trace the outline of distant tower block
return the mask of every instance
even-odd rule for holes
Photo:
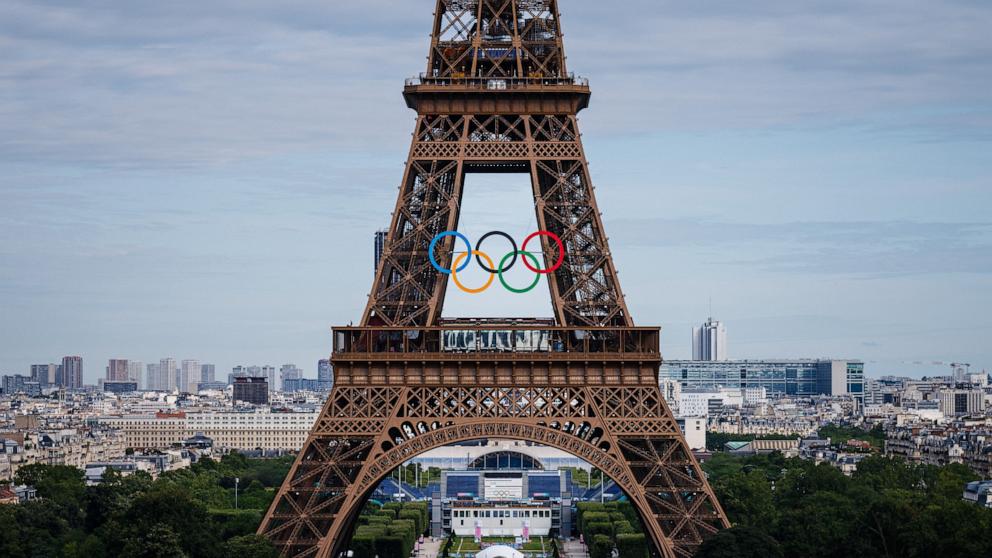
[[[726,329],[723,323],[709,318],[706,323],[699,327],[693,328],[692,336],[693,352],[693,360],[702,361],[722,361],[727,360],[727,342]]]
[[[605,472],[626,493],[643,520],[657,556],[690,557],[706,537],[729,525],[659,390],[660,340],[657,327],[634,327],[621,290],[589,176],[576,116],[590,102],[589,84],[567,72],[557,0],[437,0],[427,73],[406,83],[404,99],[418,114],[406,169],[372,290],[360,326],[334,328],[333,354],[334,386],[320,417],[258,529],[287,557],[338,558],[347,548],[359,512],[378,483],[402,463],[436,447],[483,438],[516,439],[568,451]],[[564,254],[546,237],[540,237],[545,269],[562,257],[563,265],[546,276],[555,319],[441,319],[448,275],[436,272],[427,258],[429,245],[438,233],[457,229],[466,173],[527,173],[531,178],[538,227],[562,238]],[[453,238],[447,237],[437,245],[436,256],[441,265],[451,265]],[[448,339],[473,339],[455,352]],[[493,337],[512,341],[489,344]]]

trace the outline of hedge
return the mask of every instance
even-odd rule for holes
[[[619,534],[616,538],[616,543],[619,555],[624,558],[648,558],[648,546],[645,534]]]
[[[613,546],[611,539],[605,535],[596,535],[593,539],[590,545],[590,558],[611,558]]]

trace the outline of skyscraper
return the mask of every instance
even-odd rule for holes
[[[110,359],[106,371],[106,381],[127,381],[129,378],[129,362],[125,359]]]
[[[377,272],[380,261],[384,252],[384,248],[389,230],[379,230],[375,232],[374,239],[374,273]]]
[[[62,361],[62,370],[60,386],[70,389],[74,389],[82,387],[83,383],[83,364],[81,356],[65,356]]]
[[[140,389],[147,387],[142,381],[144,368],[142,361],[128,360],[128,380],[137,384]]]
[[[211,382],[215,382],[215,377],[216,377],[214,364],[201,364],[201,370],[200,381],[206,383]]]
[[[177,385],[180,391],[194,393],[198,392],[197,385],[201,380],[201,376],[202,372],[199,361],[194,359],[187,359],[182,361],[181,365],[181,369]]]
[[[692,328],[692,359],[699,361],[722,361],[727,360],[727,349],[726,330],[722,322],[708,318],[707,322],[700,327]]]
[[[327,359],[321,359],[318,363],[318,381],[320,389],[325,390],[330,390],[333,385],[333,369],[329,360]]]
[[[268,384],[268,388],[270,392],[278,391],[277,376],[277,372],[275,367],[267,365],[262,367],[261,368],[261,376],[265,378]]]
[[[32,381],[38,382],[42,388],[52,385],[56,383],[56,374],[57,364],[38,364],[29,366],[30,368]]]
[[[176,389],[177,385],[177,367],[175,359],[166,357],[160,360],[158,371],[158,380],[159,390],[164,391],[171,391]]]
[[[150,391],[159,391],[163,389],[159,385],[159,365],[152,363],[147,365],[144,387]]]
[[[302,369],[296,367],[295,364],[286,364],[281,367],[280,372],[281,385],[283,391],[289,391],[287,388],[287,380],[291,382],[295,380],[302,379]]]

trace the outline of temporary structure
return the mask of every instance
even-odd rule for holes
[[[524,554],[511,547],[502,545],[495,545],[487,548],[476,554],[476,558],[524,558]]]

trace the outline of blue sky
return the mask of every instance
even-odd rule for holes
[[[329,327],[359,319],[371,281],[371,234],[388,222],[415,118],[399,97],[403,79],[425,68],[432,0],[133,2],[0,0],[0,373],[26,373],[29,365],[80,353],[92,383],[112,356],[153,362],[164,356],[214,362],[222,372],[232,365],[297,363],[313,377],[316,360],[329,352]],[[961,361],[992,370],[992,169],[992,41],[992,4],[982,1],[871,0],[711,2],[561,0],[570,69],[591,79],[594,101],[580,117],[585,145],[623,287],[636,322],[662,326],[665,357],[688,357],[689,328],[710,312],[727,323],[731,357],[849,357],[866,359],[869,375],[943,373],[946,367],[912,362]],[[527,183],[518,177],[469,177],[463,221],[471,232],[503,227],[526,233],[534,224]],[[453,313],[548,315],[547,296],[452,296],[446,308]]]

